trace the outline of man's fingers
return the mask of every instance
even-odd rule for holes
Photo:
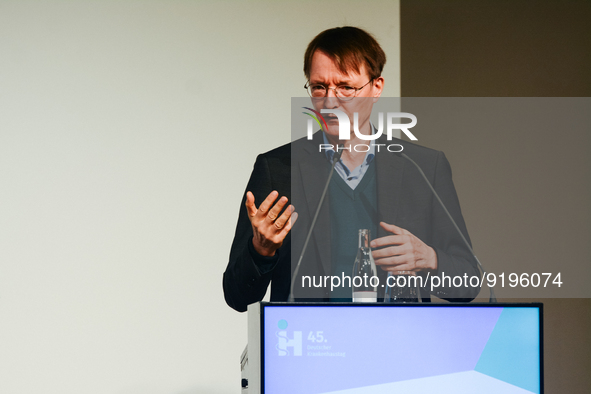
[[[392,247],[388,247],[381,249],[376,249],[372,250],[372,255],[375,260],[380,259],[387,258],[387,257],[403,255],[407,249],[402,246],[390,246]]]
[[[289,205],[285,210],[281,216],[275,220],[274,225],[278,230],[280,230],[285,226],[292,214],[294,210],[294,209],[293,205]],[[276,208],[274,207],[272,211]],[[269,215],[269,217],[271,213],[270,211]],[[281,207],[283,207],[284,203]],[[279,205],[278,203],[276,206]]]
[[[392,233],[397,234],[404,234],[406,230],[397,226],[383,222],[380,222],[380,226],[385,230]]]
[[[284,239],[287,234],[291,229],[297,220],[298,216],[298,212],[293,212],[287,222],[283,228],[281,232],[282,238]]]
[[[248,191],[246,195],[246,200],[245,204],[249,217],[251,217],[255,216],[257,212],[257,208],[256,208],[254,195],[249,191]]]
[[[393,272],[404,271],[416,271],[417,267],[413,260],[410,256],[406,255],[400,255],[396,256],[392,256],[375,260],[376,265],[385,271]]]
[[[408,241],[408,237],[404,235],[389,235],[391,236],[387,236],[375,239],[371,241],[370,246],[373,248],[378,248],[391,245],[400,245]]]
[[[412,264],[408,263],[401,263],[403,264],[395,265],[381,265],[380,268],[385,271],[390,272],[394,274],[399,274],[402,272],[415,272],[418,270]]]
[[[386,256],[378,258],[377,259],[374,255],[374,258],[376,265],[386,266],[393,265],[399,265],[404,263],[408,261],[408,257],[403,255],[389,255],[391,256]]]
[[[287,197],[283,196],[278,201],[269,211],[267,214],[266,218],[272,222],[274,222],[278,217],[281,211],[287,202],[288,201]],[[280,225],[282,226],[277,228],[280,228],[284,225]]]
[[[273,204],[276,199],[278,195],[278,191],[272,191],[261,204],[258,209],[258,213],[264,216],[265,216]]]

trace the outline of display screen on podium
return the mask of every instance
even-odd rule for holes
[[[297,394],[379,394],[403,392],[414,393],[504,393],[543,393],[542,357],[542,304],[421,304],[417,305],[375,304],[262,304],[261,306],[261,392],[266,393]]]

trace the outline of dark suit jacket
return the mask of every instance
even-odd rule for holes
[[[263,258],[255,254],[251,244],[252,230],[245,207],[245,195],[242,201],[235,235],[230,254],[230,259],[223,278],[224,295],[228,305],[239,311],[245,311],[248,304],[260,301],[271,282],[271,301],[286,301],[289,295],[292,272],[296,264],[331,167],[324,154],[318,151],[323,136],[317,132],[312,140],[301,139],[258,156],[246,189],[254,194],[257,207],[273,189],[289,198],[299,215],[297,222],[274,258]],[[477,263],[416,168],[400,155],[389,152],[382,146],[375,159],[377,184],[377,219],[406,229],[433,248],[437,254],[438,270],[429,275],[462,276],[478,275]],[[448,209],[464,235],[470,242],[452,179],[450,166],[443,153],[398,139],[389,141],[381,137],[377,143],[402,145],[405,153],[420,166]],[[330,275],[330,222],[328,202],[326,197],[298,275]],[[424,301],[429,301],[428,294],[455,301],[469,301],[478,294],[479,288],[446,286],[431,290],[427,287],[422,288],[421,293]],[[296,297],[319,300],[328,300],[328,288],[306,289],[304,294],[296,285],[294,292]],[[385,283],[385,272],[378,268],[381,283]],[[376,238],[388,235],[381,227]],[[422,271],[421,276],[428,274]]]

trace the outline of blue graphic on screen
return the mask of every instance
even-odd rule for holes
[[[265,393],[367,394],[388,393],[411,389],[415,393],[536,393],[540,393],[539,348],[539,317],[537,308],[469,307],[452,307],[302,306],[295,307],[271,306],[265,308],[264,335],[264,381]]]
[[[537,309],[531,308],[526,309],[504,308],[492,332],[476,366],[474,370],[484,374],[536,393],[540,393],[539,378],[539,361],[540,357],[539,350],[539,314]]]

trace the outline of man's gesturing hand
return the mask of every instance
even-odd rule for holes
[[[263,256],[273,256],[278,248],[282,245],[283,241],[297,219],[297,213],[294,213],[294,207],[290,204],[279,217],[288,200],[285,196],[281,197],[277,203],[273,206],[273,204],[279,195],[277,191],[272,191],[257,209],[254,196],[249,190],[246,196],[246,207],[253,231],[253,245],[257,253]]]
[[[434,250],[408,231],[402,228],[382,222],[380,222],[380,226],[393,234],[371,241],[372,253],[376,264],[386,271],[394,273],[402,271],[412,271],[433,270],[437,270],[437,257]]]

